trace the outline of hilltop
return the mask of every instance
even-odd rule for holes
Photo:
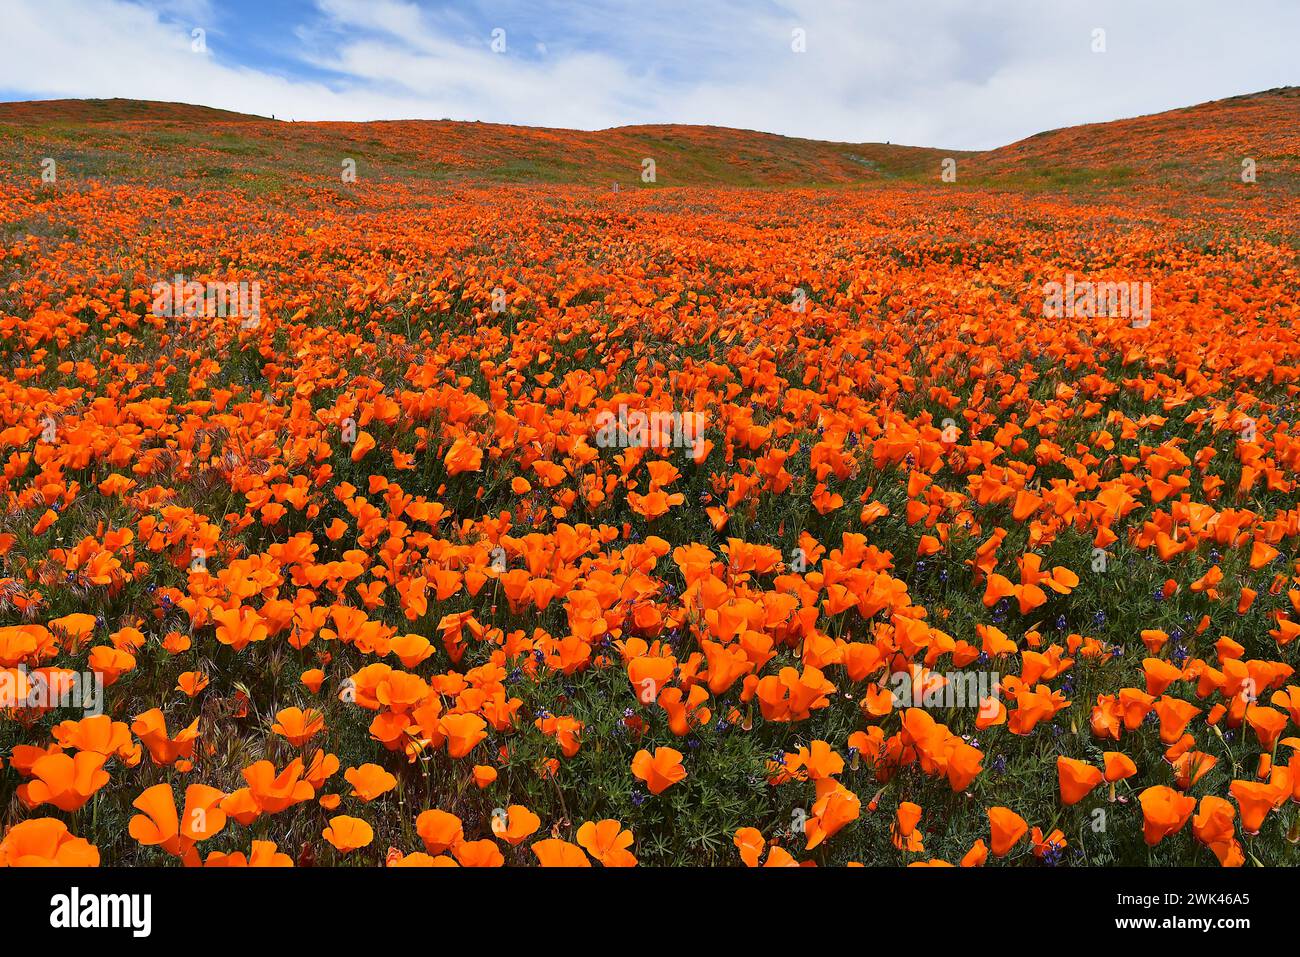
[[[1254,158],[1262,179],[1285,177],[1295,187],[1295,178],[1300,175],[1300,87],[1286,87],[1139,117],[1085,125],[1044,132],[975,156],[972,166],[977,173],[992,179],[1036,176],[1061,183],[1102,179],[1117,183],[1141,177],[1183,183],[1227,177],[1239,181],[1242,159]]]
[[[653,125],[582,131],[454,121],[292,122],[185,104],[122,100],[51,100],[0,104],[0,136],[10,168],[33,169],[43,155],[57,156],[64,174],[79,178],[240,186],[259,192],[299,182],[317,172],[334,180],[345,158],[355,161],[358,176],[368,181],[472,181],[640,186],[643,159],[656,161],[656,186],[822,186],[875,185],[936,179],[943,158],[957,160],[962,184],[1034,190],[1086,186],[1229,184],[1239,180],[1242,159],[1254,159],[1264,187],[1294,192],[1300,177],[1300,88],[1287,87],[1140,117],[1049,131],[983,153],[877,143],[836,143],[709,126]]]
[[[185,146],[191,172],[198,177],[236,178],[273,163],[304,170],[322,165],[337,170],[343,157],[355,159],[359,175],[385,179],[465,179],[513,182],[639,183],[643,159],[654,158],[659,185],[842,185],[911,176],[937,167],[942,157],[968,155],[959,151],[870,143],[835,143],[718,127],[675,125],[646,125],[587,131],[443,120],[348,122],[291,122],[183,104],[119,100],[54,100],[0,104],[0,135],[7,131],[22,143],[66,146],[89,175],[132,177],[122,160],[136,161],[141,153],[165,162],[161,154]]]

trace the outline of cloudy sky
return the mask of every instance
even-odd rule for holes
[[[1300,0],[743,0],[79,0],[4,0],[0,7],[0,100],[88,97],[179,101],[298,120],[445,118],[589,129],[640,123],[713,124],[840,141],[882,141],[963,149],[991,148],[1046,129],[1147,113],[1300,82],[1296,38],[1300,33]]]

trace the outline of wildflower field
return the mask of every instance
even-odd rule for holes
[[[158,104],[13,104],[0,116],[0,864],[279,866],[1286,865],[1300,862],[1300,500],[1299,95],[1292,89],[1030,139],[988,154],[812,142],[713,129],[638,127],[597,134],[446,123],[291,124]]]

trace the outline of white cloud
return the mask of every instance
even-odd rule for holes
[[[703,123],[846,141],[880,140],[955,148],[988,148],[1046,129],[1147,113],[1300,81],[1292,47],[1300,18],[1295,0],[1258,0],[1246,8],[1205,0],[1136,4],[1128,0],[1005,0],[997,5],[950,0],[775,0],[759,4],[737,0],[540,0],[425,7],[406,0],[321,0],[303,13],[277,63],[238,63],[230,59],[231,39],[260,25],[241,21],[217,0],[54,0],[7,0],[0,42],[0,87],[16,97],[120,97],[180,101],[300,119],[454,118],[590,129],[646,122]],[[192,54],[188,24],[210,23],[207,55]],[[507,51],[494,54],[489,43],[494,27],[506,30]],[[1106,29],[1106,53],[1091,52],[1092,30]],[[791,50],[791,30],[806,31],[807,52]]]

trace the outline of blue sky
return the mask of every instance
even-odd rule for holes
[[[1046,129],[1136,115],[1300,82],[1293,42],[1300,31],[1300,1],[1256,0],[1248,4],[1203,0],[514,0],[5,0],[0,38],[0,98],[125,97],[186,102],[299,120],[445,118],[593,129],[636,123],[702,123],[853,142],[880,141],[972,149],[994,147]],[[493,49],[493,31],[504,31],[504,49]],[[203,30],[204,43],[195,51],[192,31]]]

